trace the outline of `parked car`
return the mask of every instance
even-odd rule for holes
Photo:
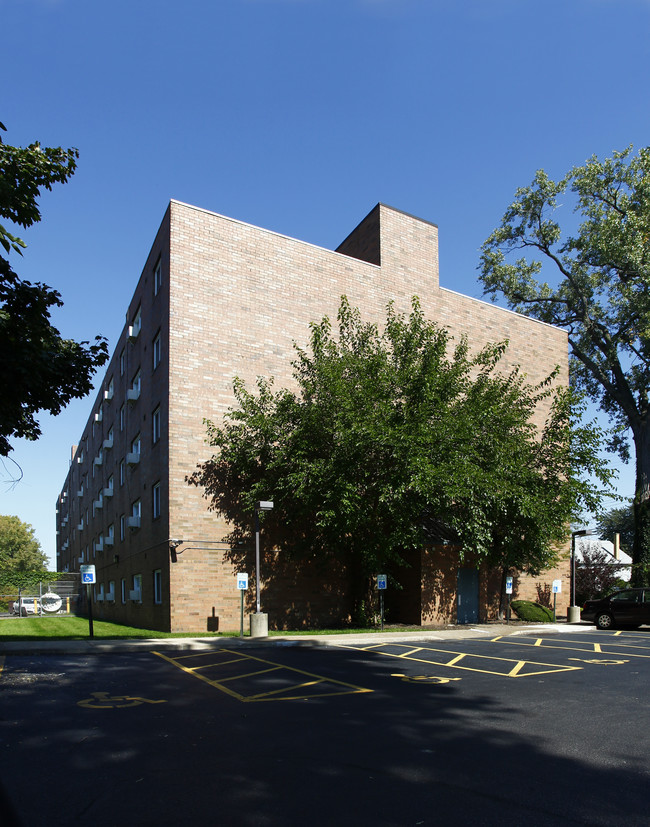
[[[619,627],[637,627],[643,625],[650,624],[650,588],[633,588],[614,592],[606,597],[596,600],[587,600],[583,607],[581,617],[586,620],[594,622],[598,629],[604,630]]]

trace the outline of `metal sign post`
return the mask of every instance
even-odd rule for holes
[[[248,573],[237,573],[237,587],[240,591],[241,602],[240,611],[240,637],[244,638],[244,593],[248,588]]]
[[[509,575],[506,579],[506,593],[508,597],[507,600],[507,611],[506,615],[507,625],[510,621],[511,611],[511,597],[513,590],[513,577]]]
[[[387,575],[377,575],[377,588],[380,593],[380,608],[381,628],[382,633],[384,629],[384,591],[387,587]]]
[[[562,583],[561,579],[553,580],[552,588],[554,599],[553,611],[554,617],[554,622],[558,621],[557,620],[556,613],[556,608],[557,594],[561,592]]]
[[[88,605],[89,629],[89,637],[94,638],[92,610],[91,585],[96,582],[96,578],[95,565],[80,565],[81,578],[81,582],[86,585],[86,590]]]

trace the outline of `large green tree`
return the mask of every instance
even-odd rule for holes
[[[203,487],[212,507],[226,516],[234,527],[232,539],[241,541],[250,531],[254,502],[273,498],[275,509],[265,516],[265,530],[286,555],[329,555],[346,563],[358,582],[381,570],[400,568],[409,549],[420,549],[441,533],[488,565],[537,572],[556,561],[556,545],[565,539],[569,522],[584,505],[598,502],[597,491],[578,476],[578,467],[604,475],[597,460],[597,436],[587,426],[576,430],[571,423],[570,391],[555,388],[552,375],[539,387],[530,387],[518,371],[500,372],[505,343],[490,346],[472,355],[465,339],[453,345],[448,334],[424,318],[416,299],[408,318],[389,309],[384,331],[364,322],[344,298],[339,311],[337,336],[327,318],[312,326],[309,350],[298,349],[293,371],[298,391],[274,390],[272,382],[260,378],[254,393],[235,381],[237,404],[220,424],[208,423],[208,438],[217,453],[199,467],[189,481]],[[530,421],[540,404],[549,414],[541,434]]]
[[[584,166],[574,167],[563,179],[554,182],[540,169],[529,186],[518,190],[499,226],[482,245],[481,278],[486,290],[494,299],[504,296],[511,309],[567,329],[571,351],[573,382],[595,400],[612,421],[610,447],[628,460],[630,432],[636,459],[635,521],[633,583],[650,584],[650,416],[648,394],[650,383],[650,148],[641,149],[635,156],[630,148],[602,161],[593,156]],[[577,213],[583,221],[572,221],[564,203],[573,196]],[[543,261],[554,269],[554,281],[539,279]]]
[[[93,344],[64,339],[50,321],[50,308],[62,305],[60,293],[43,283],[33,283],[20,279],[10,264],[9,255],[15,253],[22,254],[25,242],[0,223],[0,243],[5,253],[0,255],[0,375],[3,383],[0,398],[0,456],[7,456],[11,450],[10,439],[22,437],[33,440],[39,437],[41,431],[35,416],[41,410],[56,415],[71,399],[84,397],[92,388],[92,377],[96,369],[106,361],[108,355],[106,341],[98,336]],[[41,219],[37,200],[41,189],[50,190],[54,183],[65,183],[75,171],[78,154],[76,149],[42,147],[36,142],[23,149],[3,143],[0,137],[0,216],[18,226],[28,228]]]
[[[9,576],[26,572],[46,572],[47,556],[42,552],[40,544],[36,538],[32,526],[22,521],[16,516],[0,515],[0,571],[5,579]]]

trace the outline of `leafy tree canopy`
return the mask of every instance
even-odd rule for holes
[[[43,574],[47,572],[47,556],[42,552],[40,544],[36,538],[32,526],[22,521],[16,516],[0,515],[0,570],[5,577],[27,572],[31,573],[38,572]]]
[[[597,524],[597,533],[602,539],[613,542],[616,534],[620,534],[620,541],[621,547],[626,553],[631,554],[634,544],[634,510],[632,504],[614,508],[600,515]]]
[[[540,169],[530,186],[518,190],[501,223],[482,246],[481,276],[486,292],[495,299],[503,294],[510,308],[567,330],[572,353],[572,382],[586,392],[612,420],[609,448],[627,459],[629,455],[629,433],[633,438],[636,460],[634,575],[636,582],[650,581],[650,414],[648,404],[650,381],[650,148],[643,148],[633,157],[631,147],[603,161],[594,157],[555,183]],[[575,210],[583,220],[574,233],[563,203],[570,193],[575,199]],[[552,284],[539,278],[544,261],[551,264],[558,279]]]
[[[6,255],[0,255],[0,367],[3,391],[0,397],[0,456],[7,456],[11,450],[10,439],[18,437],[37,439],[41,432],[35,415],[43,410],[57,415],[71,399],[85,396],[92,388],[92,376],[97,368],[106,361],[108,354],[106,342],[98,336],[93,344],[64,339],[50,321],[50,308],[62,305],[60,294],[43,283],[34,284],[20,279],[13,270],[8,257],[12,252],[22,254],[25,242],[0,223],[0,243]],[[43,188],[50,190],[54,183],[65,183],[75,171],[78,154],[77,149],[48,148],[36,143],[24,148],[7,145],[0,140],[0,217],[24,228],[30,227],[41,219],[37,198]]]
[[[416,298],[408,318],[389,307],[385,331],[364,322],[344,297],[338,313],[338,337],[327,318],[311,327],[310,350],[298,349],[293,366],[297,391],[275,390],[271,381],[259,379],[254,393],[237,379],[234,388],[238,406],[228,413],[223,424],[207,423],[209,442],[217,452],[192,475],[190,482],[204,487],[212,508],[224,514],[234,526],[233,541],[249,533],[255,501],[273,499],[275,509],[265,515],[265,532],[288,555],[333,555],[366,577],[404,561],[404,551],[440,540],[441,533],[489,564],[538,571],[555,561],[553,545],[565,539],[569,520],[584,507],[596,505],[600,494],[578,476],[578,469],[594,472],[606,483],[608,478],[597,459],[598,434],[590,427],[573,427],[570,390],[554,387],[553,375],[538,387],[530,387],[518,371],[498,372],[506,343],[491,345],[472,355],[465,338],[453,345],[448,333],[425,319]],[[540,404],[549,412],[542,433],[538,433],[530,420]]]

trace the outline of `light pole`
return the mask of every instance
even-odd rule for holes
[[[260,526],[259,515],[260,511],[269,511],[273,509],[274,505],[273,501],[258,501],[255,506],[255,558],[256,600],[256,611],[255,615],[251,616],[251,637],[264,637],[268,635],[268,617],[261,612],[260,587]]]
[[[575,554],[576,538],[595,534],[592,530],[586,529],[571,532],[571,560],[570,605],[568,608],[568,615],[567,620],[569,623],[578,622],[580,618],[580,609],[575,604]]]

